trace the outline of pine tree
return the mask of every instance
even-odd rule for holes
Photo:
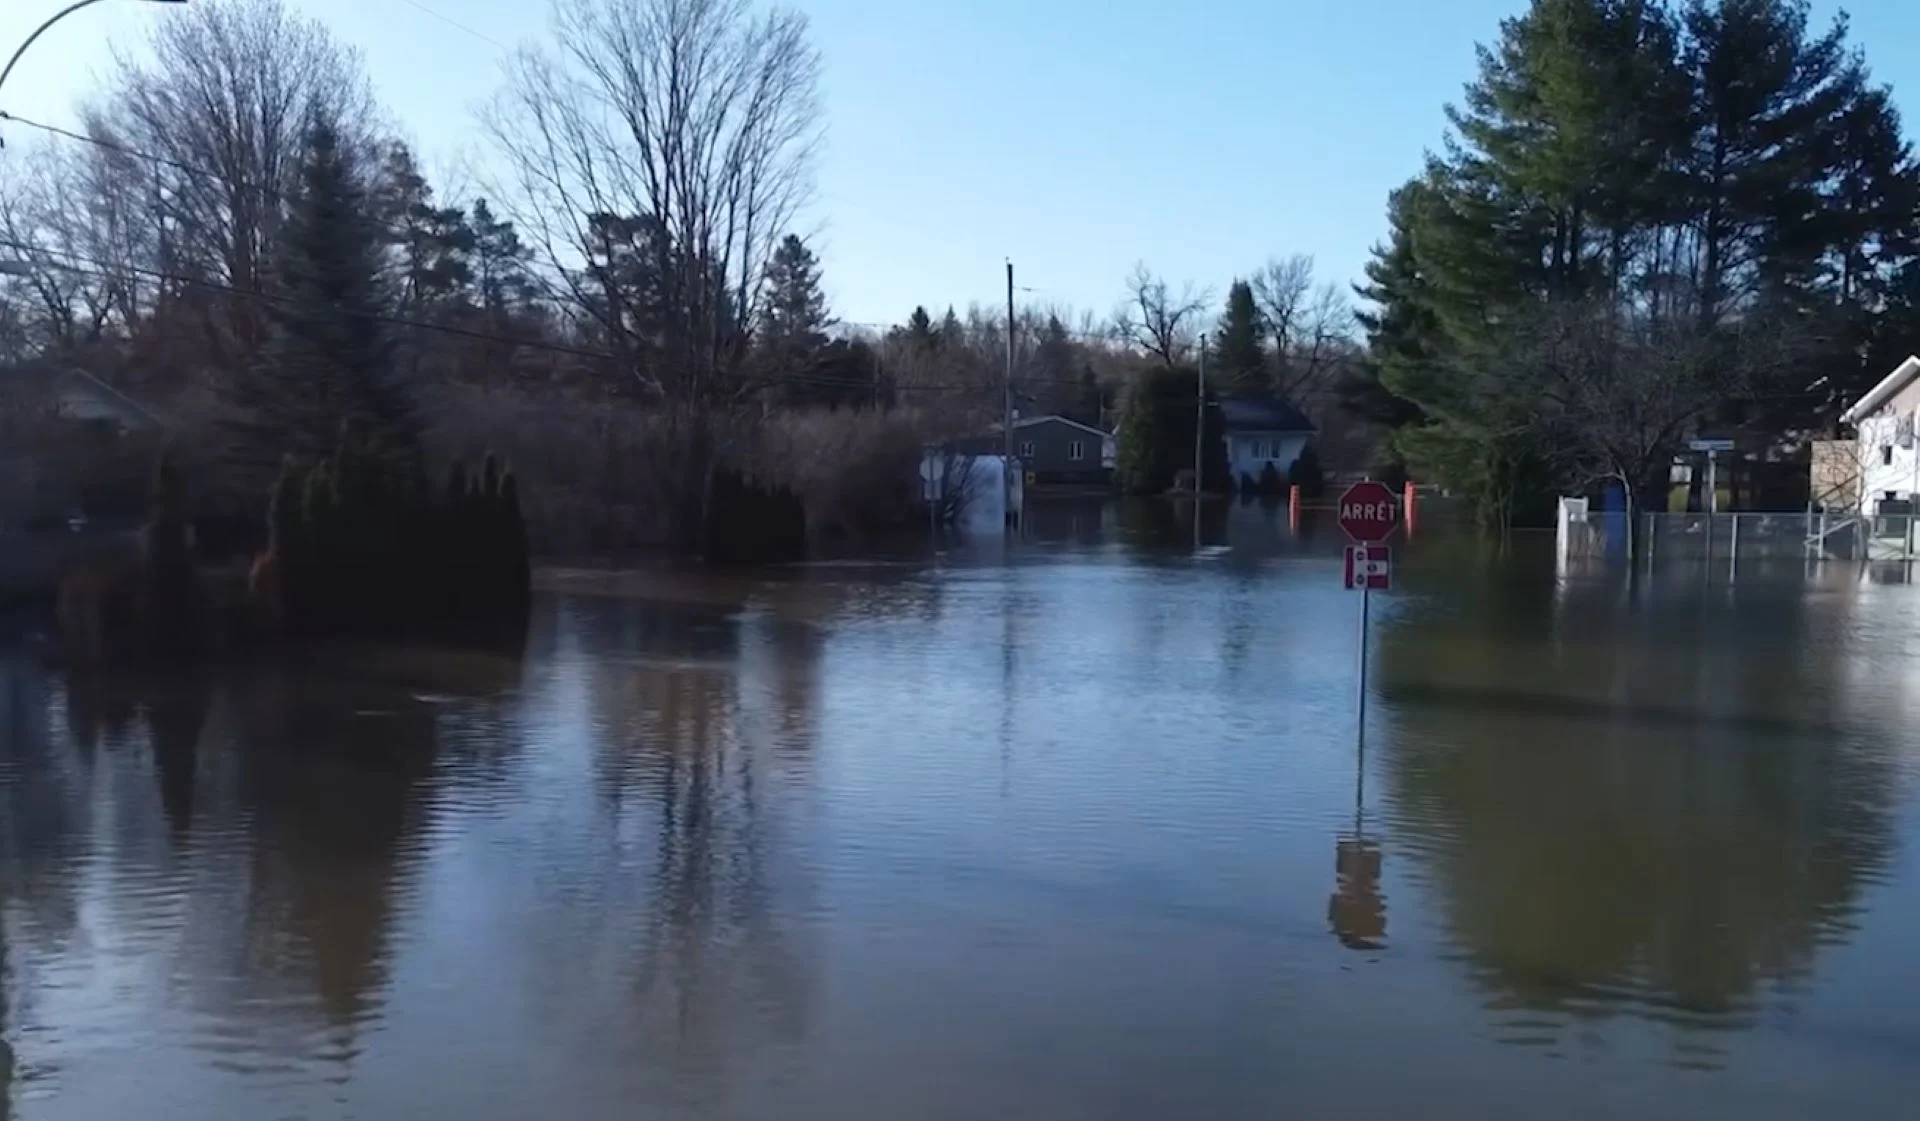
[[[1251,287],[1246,281],[1235,279],[1229,290],[1225,309],[1211,341],[1213,365],[1208,378],[1227,392],[1249,394],[1265,392],[1270,386],[1263,342],[1266,332]]]
[[[836,404],[843,395],[840,387],[822,379],[820,366],[827,356],[829,318],[818,260],[799,237],[789,234],[777,247],[766,267],[762,302],[757,319],[755,347],[759,360],[776,382],[783,382],[784,399],[795,404]]]
[[[949,306],[939,325],[938,332],[941,348],[951,350],[958,350],[966,345],[966,330],[953,307]]]
[[[1032,361],[1026,367],[1030,372],[1031,385],[1025,395],[1039,411],[1067,414],[1075,409],[1079,390],[1076,377],[1079,353],[1078,348],[1057,316],[1049,315],[1034,349]]]
[[[1157,494],[1171,489],[1180,472],[1193,470],[1197,371],[1191,368],[1155,367],[1142,373],[1129,389],[1116,436],[1119,452],[1115,481],[1130,494]],[[1222,493],[1233,486],[1219,408],[1209,399],[1204,416],[1203,490]]]
[[[1652,0],[1535,0],[1524,15],[1504,22],[1452,120],[1448,149],[1392,200],[1394,232],[1369,269],[1371,377],[1348,382],[1348,398],[1373,416],[1403,425],[1393,445],[1414,469],[1476,496],[1494,521],[1535,493],[1609,476],[1633,489],[1661,486],[1673,454],[1699,425],[1741,425],[1763,439],[1808,422],[1807,368],[1825,370],[1829,407],[1879,376],[1859,364],[1887,336],[1876,325],[1896,304],[1899,279],[1916,252],[1915,209],[1920,183],[1885,91],[1872,86],[1846,45],[1844,22],[1813,32],[1804,0],[1687,0],[1676,10]]]
[[[436,207],[431,187],[419,171],[408,146],[396,142],[387,148],[375,191],[371,193],[372,219],[383,236],[391,241],[399,260],[396,294],[400,308],[410,316],[444,314],[448,304],[464,296],[472,282],[471,258],[475,248],[475,233],[461,207]]]
[[[474,200],[471,215],[471,226],[473,235],[472,268],[478,301],[496,321],[503,318],[509,310],[524,305],[532,298],[533,284],[528,268],[533,252],[522,243],[512,222],[496,217],[485,198]]]
[[[832,323],[827,310],[817,258],[799,237],[789,234],[776,249],[766,267],[765,291],[757,325],[759,344],[778,350],[794,352],[811,352],[825,345],[827,329]]]
[[[270,333],[259,361],[231,386],[236,410],[230,455],[233,468],[258,493],[264,493],[285,454],[311,464],[330,454],[344,425],[351,425],[376,454],[402,464],[418,462],[419,424],[409,392],[401,385],[384,319],[390,314],[390,293],[382,281],[380,242],[352,154],[343,148],[333,127],[323,120],[312,127],[300,185],[275,251],[276,298],[269,307]]]
[[[922,352],[934,349],[938,344],[938,336],[935,332],[930,316],[924,306],[916,306],[909,318],[906,327],[906,336],[909,343],[918,351]]]

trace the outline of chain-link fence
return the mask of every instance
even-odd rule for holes
[[[1855,561],[1910,560],[1920,556],[1920,518],[1905,513],[1865,515],[1810,511],[1793,513],[1651,514],[1642,517],[1640,551],[1652,563],[1669,560],[1825,559]]]
[[[1650,565],[1718,562],[1836,560],[1863,562],[1920,560],[1920,515],[1889,513],[1861,515],[1850,512],[1645,513],[1631,521],[1621,512],[1589,512],[1580,500],[1563,501],[1558,535],[1562,563],[1635,559]]]
[[[1716,514],[1698,513],[1658,513],[1645,515],[1641,520],[1644,540],[1641,551],[1654,561],[1682,558],[1702,560],[1751,558],[1800,559],[1817,552],[1811,543],[1822,533],[1821,515],[1804,513],[1739,513]]]

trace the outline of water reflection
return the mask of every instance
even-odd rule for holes
[[[1907,840],[1916,766],[1904,753],[1920,597],[1886,584],[1556,582],[1551,566],[1419,544],[1376,609],[1376,677],[1364,755],[1353,735],[1357,614],[1328,543],[1257,504],[1221,508],[1221,549],[1193,551],[1164,503],[1157,515],[1107,508],[1035,516],[1010,547],[722,574],[574,574],[501,649],[333,649],[194,676],[72,676],[17,660],[0,666],[0,1029],[21,1048],[13,1108],[39,1121],[139,1114],[208,1117],[781,1117],[1548,1116],[1576,1093],[1588,1117],[1798,1117],[1817,1109],[1873,1115],[1913,1086],[1909,947],[1920,932]]]
[[[1562,1049],[1583,1023],[1628,1013],[1681,1028],[1671,1057],[1682,1065],[1717,1064],[1721,1047],[1696,1034],[1755,1026],[1769,1004],[1791,1004],[1822,950],[1855,930],[1865,888],[1885,875],[1893,845],[1893,742],[1837,702],[1847,649],[1819,632],[1836,621],[1806,617],[1812,600],[1796,588],[1749,587],[1732,611],[1695,585],[1642,589],[1630,610],[1619,609],[1616,586],[1562,589],[1558,606],[1509,583],[1496,594],[1497,611],[1456,585],[1447,603],[1416,604],[1382,636],[1382,684],[1395,730],[1387,760],[1394,831],[1435,887],[1450,932],[1509,1041]]]

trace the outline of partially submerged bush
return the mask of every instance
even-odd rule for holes
[[[290,633],[383,633],[524,615],[531,580],[525,528],[515,480],[491,456],[477,476],[456,465],[443,492],[434,493],[411,465],[394,463],[345,438],[333,458],[308,467],[287,463],[272,496],[269,550],[254,562],[251,582],[263,615]]]

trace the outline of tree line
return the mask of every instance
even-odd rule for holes
[[[1692,437],[1736,437],[1751,460],[1804,464],[1804,445],[1910,350],[1920,324],[1920,176],[1887,87],[1875,82],[1842,17],[1815,27],[1804,0],[1536,0],[1479,50],[1477,75],[1453,107],[1441,146],[1389,200],[1389,237],[1375,249],[1361,292],[1369,361],[1342,389],[1351,408],[1391,429],[1383,459],[1470,495],[1488,525],[1542,517],[1552,494],[1611,480],[1640,505],[1663,505],[1670,465]]]
[[[484,190],[446,197],[388,126],[356,54],[280,0],[211,0],[168,13],[143,53],[123,56],[83,105],[75,132],[15,119],[0,164],[0,256],[24,266],[0,276],[0,363],[76,365],[161,412],[196,499],[254,519],[288,455],[311,465],[327,457],[345,423],[385,455],[450,461],[498,449],[515,461],[537,535],[558,534],[587,510],[636,512],[631,537],[697,548],[711,519],[716,470],[771,480],[816,478],[808,503],[828,506],[857,489],[864,509],[809,511],[836,526],[906,519],[921,447],[999,422],[1012,333],[1015,407],[1110,427],[1147,371],[1188,364],[1214,310],[1208,293],[1173,289],[1141,266],[1112,317],[1030,305],[1014,312],[915,308],[896,325],[838,323],[828,305],[818,256],[797,229],[811,192],[821,64],[801,15],[733,0],[555,0],[552,40],[513,57],[480,121],[492,154]],[[1233,284],[1216,335],[1223,386],[1305,395],[1357,356],[1343,294],[1313,280],[1311,262],[1295,256]],[[801,468],[825,456],[853,475],[900,479],[884,497]],[[583,545],[618,543],[625,531],[611,525]],[[808,418],[818,411],[847,414],[838,428]]]
[[[1673,455],[1697,434],[1739,436],[1757,459],[1786,459],[1905,351],[1916,323],[1919,176],[1892,103],[1840,23],[1814,28],[1802,0],[1539,0],[1498,29],[1434,154],[1389,200],[1389,230],[1356,294],[1317,280],[1308,259],[1282,256],[1212,292],[1137,269],[1110,315],[1035,305],[1004,311],[915,307],[897,325],[836,322],[803,222],[820,131],[820,61],[801,16],[736,0],[555,0],[552,38],[513,57],[480,120],[491,154],[483,190],[452,195],[432,185],[378,106],[356,55],[279,0],[212,0],[169,11],[144,52],[117,61],[71,133],[15,119],[0,167],[0,254],[24,266],[0,276],[0,362],[75,365],[164,413],[197,499],[257,513],[285,454],[321,459],[345,422],[395,453],[447,463],[497,450],[515,465],[531,530],[547,549],[661,542],[698,550],[720,495],[793,486],[812,526],[874,527],[911,521],[921,448],[999,421],[1011,333],[1015,407],[1123,428],[1128,407],[1174,416],[1172,384],[1206,362],[1214,391],[1287,397],[1318,422],[1331,466],[1409,472],[1469,495],[1490,525],[1536,514],[1554,492],[1613,480],[1644,504],[1662,490]]]

